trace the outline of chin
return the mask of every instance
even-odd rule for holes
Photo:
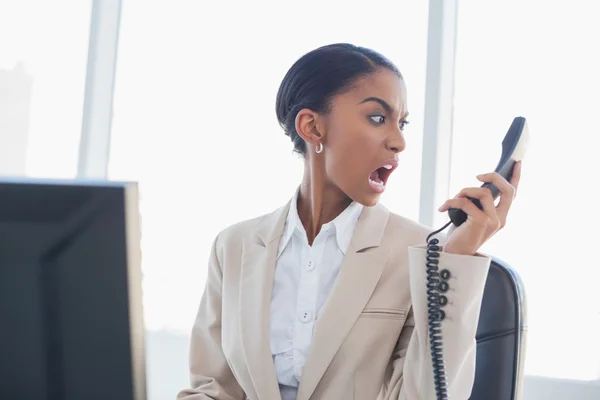
[[[366,207],[372,207],[378,204],[381,196],[380,194],[371,194],[369,195],[361,196],[361,198],[354,200]]]

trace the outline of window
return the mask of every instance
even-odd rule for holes
[[[600,34],[597,3],[580,0],[569,3],[511,0],[500,3],[463,0],[459,8],[451,181],[452,196],[464,186],[480,186],[474,175],[494,169],[500,155],[502,138],[515,115],[528,118],[531,136],[518,197],[505,230],[484,247],[484,251],[505,260],[521,274],[527,291],[529,329],[526,374],[586,380],[600,378],[600,345],[597,339],[600,335],[600,302],[591,294],[597,292],[600,273],[594,250],[600,218],[595,208],[595,182],[597,150],[600,143],[597,124],[600,84],[597,38]]]
[[[0,104],[0,176],[30,176],[44,178],[72,178],[76,176],[81,127],[91,7],[91,1],[64,1],[45,2],[26,0],[6,0],[0,3]]]
[[[203,290],[210,245],[216,234],[227,225],[269,212],[282,205],[291,197],[302,176],[302,163],[292,152],[292,142],[282,133],[275,116],[275,99],[280,80],[297,58],[316,47],[335,42],[349,42],[374,48],[396,62],[408,83],[411,123],[407,129],[408,148],[402,156],[401,167],[382,201],[391,209],[416,220],[418,216],[420,174],[422,118],[424,98],[428,2],[381,1],[367,7],[349,7],[344,1],[291,3],[255,2],[146,2],[131,0],[123,3],[116,82],[114,116],[109,172],[110,180],[131,179],[140,181],[143,236],[144,303],[148,338],[150,396],[165,399],[186,384],[187,353],[184,345],[170,352],[168,343],[158,344],[156,335],[167,331],[188,334]],[[177,359],[165,364],[164,357],[178,351]]]

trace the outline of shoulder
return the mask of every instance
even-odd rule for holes
[[[277,222],[286,210],[287,204],[271,212],[237,222],[226,227],[219,232],[215,240],[217,249],[225,247],[230,249],[240,247],[245,240],[255,235],[256,233],[272,229],[274,224]]]
[[[409,246],[421,246],[426,244],[427,236],[435,230],[420,223],[403,216],[389,211],[388,223],[386,229],[389,236],[393,238],[402,238],[408,241]],[[435,235],[442,241],[444,241],[444,234],[442,233]]]
[[[216,246],[218,247],[234,245],[240,243],[253,232],[255,232],[269,214],[266,214],[237,222],[222,229],[218,234],[216,238]]]

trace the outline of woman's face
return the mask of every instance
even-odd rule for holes
[[[329,182],[337,187],[353,200],[367,206],[375,205],[383,192],[390,175],[397,166],[398,155],[406,146],[403,130],[407,122],[406,88],[404,83],[394,72],[384,69],[357,81],[351,90],[334,97],[329,114],[324,118],[325,122],[324,149],[323,153],[326,177]]]

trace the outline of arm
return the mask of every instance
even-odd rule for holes
[[[451,254],[442,252],[440,256],[440,269],[448,269],[452,275],[449,281],[448,304],[443,308],[447,316],[442,322],[443,352],[446,368],[449,400],[465,400],[469,398],[474,381],[476,354],[476,345],[475,338],[484,288],[491,260],[487,257]],[[415,400],[436,400],[436,395],[433,380],[433,371],[429,339],[426,288],[426,248],[410,247],[409,252],[410,284],[412,306],[396,346],[392,364],[392,373],[384,390],[384,399]]]
[[[444,307],[446,316],[441,325],[444,357],[449,400],[467,400],[471,394],[474,381],[476,356],[476,334],[483,294],[491,259],[475,254],[481,245],[505,226],[508,212],[515,197],[521,174],[521,161],[515,164],[510,182],[496,172],[480,175],[476,178],[483,182],[491,182],[501,193],[499,204],[495,206],[491,191],[484,187],[463,189],[457,196],[446,201],[437,211],[444,212],[452,208],[462,209],[469,216],[464,223],[451,229],[444,250],[440,255],[438,267],[450,270],[449,290],[446,294],[449,303]],[[412,310],[400,335],[392,362],[391,375],[383,389],[384,399],[417,400],[435,400],[436,396],[433,380],[433,371],[428,331],[428,316],[426,286],[426,249],[422,247],[409,247],[409,274]],[[476,206],[470,199],[479,199],[482,209]]]
[[[221,311],[222,289],[222,272],[217,255],[216,246],[218,237],[214,242],[211,252],[205,289],[202,298],[192,332],[190,347],[190,375],[191,389],[181,390],[176,399],[187,400],[244,400],[244,393],[230,369],[223,353],[221,345]]]

